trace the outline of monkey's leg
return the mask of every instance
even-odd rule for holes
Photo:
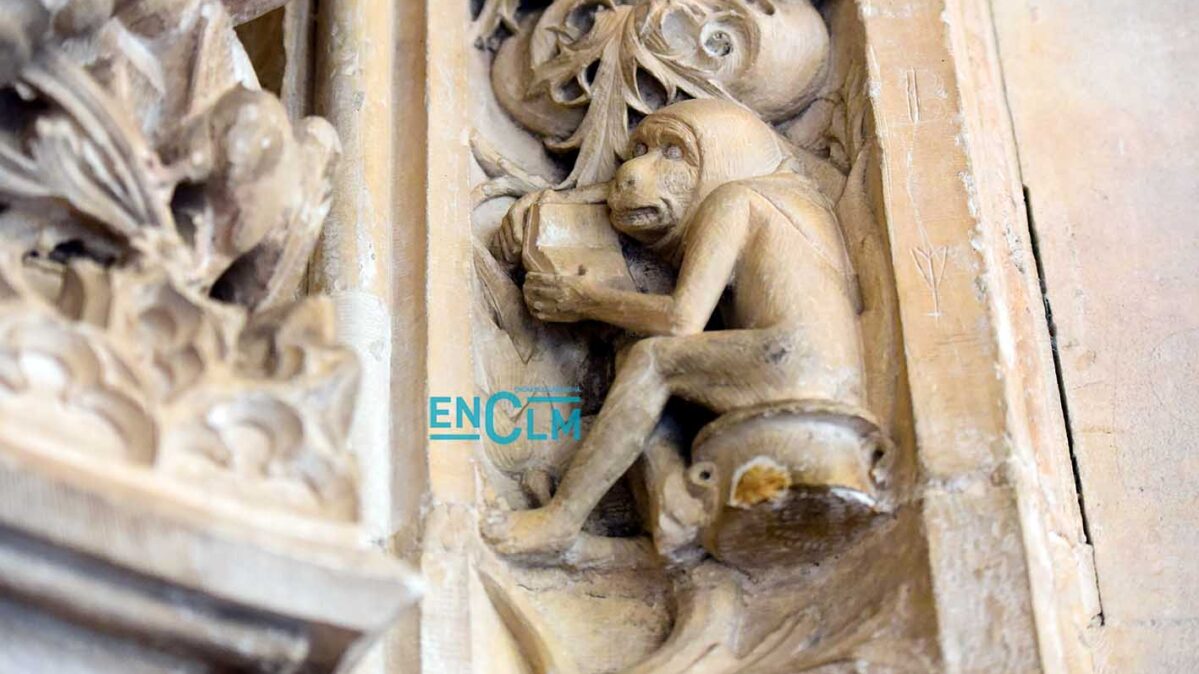
[[[657,366],[674,396],[703,406],[720,414],[754,405],[804,397],[812,373],[805,371],[809,357],[808,350],[790,330],[778,328],[711,331],[689,336],[652,339],[652,350]]]
[[[644,480],[646,502],[645,507],[647,524],[659,555],[679,561],[696,539],[699,525],[704,516],[703,503],[691,495],[687,490],[686,466],[682,454],[686,442],[678,428],[665,427],[667,422],[663,421],[649,439],[644,450],[641,476]]]
[[[628,352],[599,415],[572,462],[550,504],[540,509],[492,514],[483,525],[483,534],[502,555],[532,555],[561,552],[575,540],[586,518],[610,487],[629,469],[643,451],[672,393],[722,413],[735,408],[800,396],[803,382],[797,367],[805,358],[790,332],[775,329],[719,331],[684,337],[649,338],[636,343]]]
[[[652,351],[651,340],[644,340],[632,346],[619,370],[603,406],[550,503],[542,508],[516,512],[494,513],[484,522],[483,533],[503,555],[525,555],[560,552],[574,541],[589,514],[608,490],[635,462],[659,420],[670,393],[666,382],[657,369]]]

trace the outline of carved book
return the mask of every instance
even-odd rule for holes
[[[533,272],[583,276],[601,285],[624,290],[632,290],[634,285],[620,247],[618,236],[609,223],[609,211],[605,204],[541,204],[534,207],[524,245],[523,260],[526,269]]]

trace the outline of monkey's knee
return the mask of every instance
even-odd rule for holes
[[[656,361],[656,355],[660,338],[648,338],[636,342],[626,349],[617,369],[621,372],[641,372],[655,369]]]
[[[618,363],[616,375],[610,395],[630,395],[642,401],[654,399],[658,394],[667,395],[669,391],[668,377],[662,370],[660,338],[649,338],[637,342],[624,351]]]

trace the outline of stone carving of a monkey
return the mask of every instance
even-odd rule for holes
[[[769,125],[733,102],[694,100],[670,105],[647,117],[632,136],[630,154],[611,182],[568,192],[537,192],[514,205],[499,232],[496,246],[509,261],[519,259],[526,216],[535,202],[608,203],[613,227],[650,248],[678,269],[678,281],[671,295],[614,290],[579,276],[528,273],[523,290],[528,308],[540,320],[565,322],[596,319],[644,336],[628,350],[600,412],[549,504],[533,510],[492,513],[482,531],[500,553],[527,556],[552,555],[572,545],[593,507],[643,452],[671,396],[697,403],[719,413],[801,399],[825,400],[856,407],[863,405],[864,369],[852,267],[832,205],[802,172],[792,153]],[[704,331],[721,300],[724,329]]]

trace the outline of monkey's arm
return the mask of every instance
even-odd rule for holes
[[[526,297],[535,315],[547,320],[599,320],[643,335],[672,336],[696,334],[702,332],[732,277],[734,267],[748,235],[750,212],[748,191],[739,186],[729,185],[713,191],[700,207],[684,236],[685,253],[675,291],[668,296],[616,290],[589,282],[583,277],[547,277],[531,274],[526,280]]]

